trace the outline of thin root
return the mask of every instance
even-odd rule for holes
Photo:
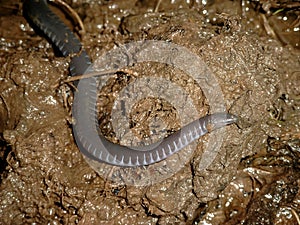
[[[263,21],[263,25],[265,30],[267,34],[268,35],[275,39],[277,38],[277,37],[274,31],[270,25],[265,15],[264,14],[260,14],[260,18],[261,17]]]
[[[159,7],[161,3],[161,0],[158,0],[155,7],[154,11],[155,13],[158,12]]]
[[[64,83],[67,83],[83,79],[92,77],[97,76],[109,76],[114,74],[118,71],[114,70],[106,70],[108,71],[98,72],[94,72],[86,74],[74,76],[67,78],[69,79],[64,80]]]
[[[133,75],[137,75],[138,74],[129,69],[125,69],[123,70],[109,70],[101,72],[94,72],[86,74],[74,76],[67,79],[63,82],[66,83],[72,82],[78,80],[79,80],[96,76],[102,77],[105,76],[109,76],[113,75],[117,72],[122,72]]]
[[[299,225],[300,225],[300,220],[299,216],[296,211],[292,208],[291,207],[291,211],[292,213],[295,217],[298,224]]]

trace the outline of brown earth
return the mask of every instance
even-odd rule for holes
[[[74,88],[63,82],[68,76],[69,59],[61,57],[43,37],[34,32],[22,15],[22,1],[0,0],[0,38],[0,167],[1,171],[0,190],[0,224],[240,224],[300,224],[300,29],[300,5],[298,1],[279,0],[241,1],[168,1],[135,0],[103,1],[91,1],[87,0],[67,2],[79,15],[83,22],[86,32],[81,37],[82,42],[93,60],[117,44],[146,39],[167,40],[186,47],[201,57],[217,78],[223,93],[228,111],[239,117],[238,125],[229,125],[221,148],[214,162],[204,171],[199,169],[203,146],[207,137],[201,138],[191,159],[172,177],[151,185],[138,187],[116,183],[103,178],[87,164],[73,139],[71,126],[72,120],[70,112]],[[134,133],[141,137],[150,136],[149,125],[151,119],[158,117],[165,121],[170,132],[179,129],[176,110],[166,101],[153,99],[138,103],[130,118],[138,125],[132,127]],[[127,71],[119,73],[123,78],[111,80],[101,95],[99,109],[108,112],[101,115],[100,127],[108,139],[116,141],[111,130],[109,112],[113,103],[114,91],[130,82],[134,75]],[[130,69],[136,74],[153,74],[161,72],[183,86],[187,83],[184,72],[144,63]],[[209,104],[203,97],[202,91],[193,86],[188,86],[186,90],[197,99],[196,107],[201,117],[209,111]],[[67,15],[63,20],[71,26],[70,19]],[[55,11],[64,16],[57,6]]]

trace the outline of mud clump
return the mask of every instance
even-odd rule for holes
[[[114,46],[134,40],[152,39],[169,41],[186,47],[202,58],[216,77],[222,90],[227,110],[240,118],[238,124],[227,128],[221,148],[212,164],[204,171],[199,168],[207,137],[201,138],[192,157],[181,170],[166,180],[144,187],[121,185],[101,177],[87,164],[75,143],[72,135],[70,111],[74,88],[62,82],[68,75],[69,58],[60,57],[44,38],[35,33],[23,17],[19,1],[3,1],[0,17],[0,62],[1,66],[0,83],[0,166],[1,175],[0,192],[0,224],[211,224],[299,224],[300,180],[299,176],[300,142],[300,105],[299,92],[300,72],[299,32],[295,35],[297,24],[291,22],[299,12],[292,4],[278,8],[279,1],[270,1],[271,5],[265,5],[263,1],[248,2],[244,5],[230,1],[215,1],[212,5],[186,1],[133,1],[125,0],[117,2],[102,2],[78,1],[71,5],[83,20],[86,32],[82,37],[82,42],[93,60]],[[154,100],[143,103],[132,117],[139,122],[157,116],[164,119],[170,131],[178,129],[175,110],[167,102]],[[184,85],[190,85],[182,77],[185,72],[150,65],[136,65],[134,72],[140,74],[170,74],[170,79]],[[209,112],[209,103],[199,89],[189,87],[191,96],[199,96],[197,109],[201,115]],[[108,117],[104,117],[108,121],[103,124],[102,131],[114,142]],[[134,132],[139,136],[149,135],[146,122],[144,129],[139,123]],[[111,108],[113,104],[108,93],[100,108]],[[285,15],[293,26],[293,31],[279,32],[285,28]],[[112,80],[110,91],[118,88],[118,80]],[[273,27],[274,21],[282,18],[282,27]],[[146,114],[148,107],[152,107],[152,113]],[[170,116],[161,115],[164,109]],[[128,71],[124,76],[133,76]]]

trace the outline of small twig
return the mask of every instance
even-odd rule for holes
[[[159,11],[158,10],[162,0],[158,0],[154,10],[155,13]]]
[[[261,17],[263,21],[263,27],[264,27],[267,34],[268,35],[275,39],[276,39],[277,36],[276,35],[274,31],[271,27],[265,15],[264,14],[260,14]]]
[[[295,216],[296,220],[298,223],[298,225],[300,225],[300,220],[299,216],[296,211],[292,208],[291,207],[291,211],[294,216]]]
[[[284,8],[283,8],[276,10],[273,14],[274,16],[278,14],[283,11],[284,11]]]
[[[300,15],[298,15],[296,19],[292,22],[290,27],[293,28],[300,26]]]
[[[79,80],[96,76],[109,76],[114,74],[118,71],[116,70],[106,70],[108,71],[98,72],[94,72],[81,75],[78,75],[70,77],[51,86],[52,88],[56,88],[62,84],[66,84],[64,83],[70,84],[71,82]],[[72,88],[73,86],[76,90],[76,87],[72,85]]]
[[[96,76],[101,77],[105,76],[109,76],[113,75],[118,72],[122,72],[130,74],[137,75],[136,73],[129,69],[125,69],[121,70],[114,70],[98,71],[85,74],[81,75],[78,75],[70,77],[63,81],[63,83],[67,83],[72,82],[78,80],[79,80]]]
[[[74,76],[70,77],[65,80],[64,79],[64,83],[67,83],[75,81],[96,76],[109,76],[114,74],[118,71],[116,70],[106,70],[108,71],[98,72],[94,72],[86,74]]]

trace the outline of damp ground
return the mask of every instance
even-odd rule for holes
[[[220,149],[214,161],[204,171],[199,167],[208,137],[199,139],[193,152],[177,172],[165,179],[142,183],[137,186],[120,183],[102,176],[87,163],[77,146],[72,135],[72,118],[71,111],[73,94],[76,89],[71,83],[64,82],[69,76],[69,58],[64,58],[40,35],[33,31],[22,15],[22,2],[1,0],[0,5],[0,62],[1,66],[0,81],[0,224],[214,224],[300,224],[300,26],[300,5],[298,1],[150,1],[145,0],[101,1],[66,1],[83,20],[84,30],[55,4],[51,7],[77,33],[90,56],[94,60],[114,46],[132,41],[145,40],[164,40],[183,46],[201,57],[217,79],[222,91],[227,111],[240,117],[236,125],[228,126]],[[139,77],[150,76],[154,79],[163,76],[185,89],[193,101],[199,117],[210,112],[209,103],[199,87],[190,81],[185,73],[170,67],[153,63],[142,63],[126,70],[117,72],[99,93],[99,127],[107,139],[114,142],[120,142],[112,128],[111,112],[116,93]],[[129,115],[131,132],[141,139],[160,139],[180,128],[179,113],[167,100],[149,97],[137,103]],[[178,153],[171,162],[174,167],[183,156]],[[132,177],[144,181],[147,177]],[[129,134],[124,141],[131,142]]]

